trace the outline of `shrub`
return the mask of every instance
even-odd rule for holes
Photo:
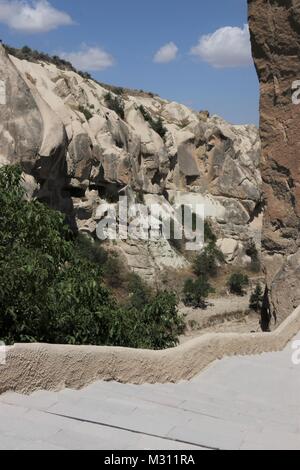
[[[103,274],[106,281],[109,286],[109,287],[116,288],[121,287],[124,283],[124,275],[123,277],[124,271],[123,264],[115,253],[113,253],[109,255],[107,260],[103,268]]]
[[[174,293],[166,292],[158,292],[154,298],[141,310],[133,308],[113,313],[114,317],[111,323],[109,342],[110,345],[126,346],[130,345],[135,348],[155,349],[155,350],[174,347],[178,344],[178,336],[184,332],[185,326],[182,317],[178,314],[176,297]]]
[[[164,125],[161,117],[159,117],[156,121],[154,120],[152,124],[151,123],[153,129],[156,133],[160,135],[160,137],[164,139],[165,136],[167,132],[167,130]]]
[[[77,72],[80,76],[86,80],[92,80],[92,78],[91,74],[87,72],[77,71]]]
[[[206,243],[211,242],[215,244],[217,241],[217,237],[213,231],[211,224],[206,220],[204,224],[204,235],[205,241]]]
[[[141,278],[141,277],[136,274],[130,274],[128,281],[128,291],[130,294],[130,304],[129,302],[130,307],[135,308],[140,312],[152,299],[152,293],[150,288]]]
[[[143,116],[146,122],[148,122],[151,127],[154,131],[160,135],[160,137],[164,139],[165,136],[167,132],[167,130],[164,125],[162,120],[160,116],[157,120],[153,119],[149,112],[141,105],[139,109]]]
[[[206,300],[209,294],[214,292],[214,290],[211,286],[206,276],[201,276],[195,280],[189,279],[186,281],[183,292],[183,301],[186,306],[190,306],[196,308],[202,308],[202,309],[206,308]]]
[[[184,332],[185,326],[183,319],[178,313],[176,295],[171,292],[158,292],[155,297],[144,309],[143,313],[145,325],[145,331],[150,328],[152,332],[150,336],[150,343],[148,338],[147,343],[154,349],[159,349],[172,347],[178,344],[178,336]],[[143,331],[139,337],[142,338]]]
[[[79,111],[83,114],[84,114],[85,117],[87,121],[91,119],[93,116],[93,115],[90,111],[90,110],[81,105],[78,108]]]
[[[157,293],[156,298],[147,300],[141,296],[142,287],[135,287],[137,293],[135,304],[127,308],[120,308],[108,288],[104,285],[102,267],[100,263],[103,254],[97,245],[73,234],[65,223],[63,215],[36,201],[26,201],[21,183],[21,169],[17,167],[1,167],[0,172],[0,321],[0,339],[9,345],[18,342],[40,342],[64,344],[114,345],[131,347],[164,348],[176,345],[183,326],[182,318],[178,315],[175,295],[168,293]],[[121,271],[111,256],[105,264],[106,273],[116,284]]]
[[[114,87],[114,93],[121,96],[122,95],[126,92],[125,91],[123,87]]]
[[[218,266],[226,261],[223,254],[213,242],[210,242],[204,249],[195,259],[193,264],[193,268],[194,272],[197,276],[216,276],[218,272]]]
[[[228,283],[230,290],[231,293],[236,294],[241,296],[245,295],[245,291],[244,290],[249,284],[249,279],[247,275],[240,273],[235,273],[231,275],[231,276]]]
[[[108,108],[116,112],[116,114],[118,114],[120,118],[124,120],[125,116],[124,103],[122,99],[118,96],[114,97],[110,92],[105,95],[105,101]]]
[[[248,245],[246,249],[246,253],[251,259],[251,265],[250,267],[253,272],[260,272],[261,268],[261,264],[258,250],[257,249],[255,242],[252,240],[248,243]]]
[[[261,310],[263,301],[264,294],[262,288],[260,284],[257,284],[255,289],[250,298],[250,303],[249,305],[250,309],[254,310],[254,311],[258,312]]]
[[[95,240],[85,234],[79,233],[74,242],[75,247],[82,256],[83,258],[87,259],[92,262],[97,264],[102,267],[107,261],[108,257],[107,253],[102,246],[101,242],[97,239]]]

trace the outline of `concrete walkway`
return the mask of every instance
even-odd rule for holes
[[[261,356],[228,358],[215,363],[198,377],[188,383],[160,385],[147,385],[137,386],[98,382],[81,391],[37,392],[28,397],[11,393],[0,396],[0,449],[107,449],[111,450],[148,449],[154,450],[239,449],[253,449],[300,450],[300,367],[292,364],[292,342],[283,352],[266,354]]]

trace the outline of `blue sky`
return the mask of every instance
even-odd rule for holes
[[[258,123],[258,82],[246,43],[247,4],[246,0],[113,0],[108,1],[96,0],[0,0],[0,36],[4,42],[17,47],[25,45],[53,54],[57,53],[78,61],[81,68],[94,68],[92,75],[104,82],[156,92],[163,97],[181,102],[196,109],[207,109],[212,113],[217,113],[233,123]],[[238,27],[234,29],[223,29],[212,37],[202,39],[206,35],[212,34],[224,27]]]

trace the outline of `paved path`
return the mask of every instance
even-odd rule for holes
[[[293,365],[291,359],[292,349],[290,344],[283,352],[267,354],[261,356],[228,358],[215,363],[198,377],[188,383],[138,386],[99,382],[81,391],[65,390],[59,393],[47,392],[37,392],[28,397],[11,393],[0,396],[0,449],[107,449],[111,450],[144,449],[183,449],[300,449],[300,366]]]

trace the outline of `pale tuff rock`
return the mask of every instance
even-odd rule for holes
[[[5,86],[2,85],[2,93],[6,92],[6,96],[1,95],[3,104],[0,105],[0,161],[4,163],[13,162],[16,160],[23,162],[32,168],[34,165],[37,154],[41,146],[43,133],[43,124],[42,117],[39,111],[32,95],[28,87],[8,58],[3,48],[0,48],[0,79]]]
[[[220,249],[226,258],[227,261],[230,262],[234,260],[240,247],[240,243],[236,240],[232,239],[219,239],[217,243],[218,248]]]
[[[7,55],[2,45],[0,51],[0,96],[3,103],[5,90],[5,103],[0,105],[0,164],[22,162],[24,172],[35,179],[36,187],[32,182],[29,193],[67,213],[71,222],[80,230],[95,235],[101,209],[97,207],[106,202],[115,204],[119,194],[130,194],[131,204],[142,199],[149,205],[149,196],[159,198],[167,204],[199,196],[205,206],[205,215],[212,218],[216,232],[221,239],[234,239],[243,246],[252,238],[259,239],[256,235],[260,221],[261,183],[259,170],[260,154],[260,144],[257,129],[253,126],[232,126],[217,116],[209,117],[209,113],[198,113],[183,105],[143,93],[126,91],[120,96],[111,91],[111,97],[120,99],[124,108],[124,120],[115,111],[108,108],[107,97],[108,90],[103,86],[72,71],[61,70],[53,64],[43,63],[33,63]],[[148,278],[164,266],[180,269],[188,264],[185,258],[164,239],[149,243],[123,242],[118,244],[133,269],[139,270]],[[155,122],[160,118],[166,132],[163,137],[154,130],[151,121]],[[143,110],[151,116],[150,123],[145,117]]]
[[[38,184],[33,176],[25,173],[23,173],[22,176],[22,187],[24,188],[26,196],[26,199],[31,200],[33,199],[40,189]]]
[[[6,85],[5,81],[1,80],[0,83],[0,104],[2,105],[6,105]]]

